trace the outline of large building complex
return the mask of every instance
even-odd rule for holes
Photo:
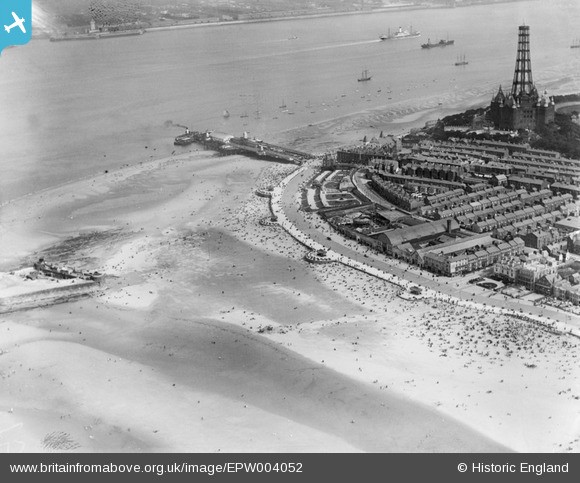
[[[321,172],[313,178],[303,197],[303,207],[318,212],[339,232],[386,255],[409,263],[439,275],[454,277],[477,271],[520,287],[505,293],[520,294],[533,291],[577,304],[580,300],[580,218],[580,160],[569,158],[559,152],[532,148],[529,144],[459,136],[437,140],[437,123],[398,139],[382,135],[342,149],[324,158]],[[532,81],[528,26],[520,26],[516,64],[511,91],[505,95],[501,88],[493,100],[489,114],[496,128],[503,130],[533,130],[554,121],[555,103],[546,93],[540,95]],[[480,134],[479,127],[472,127],[473,134]],[[498,284],[486,282],[487,288]]]
[[[528,145],[489,141],[450,140],[443,142],[424,140],[407,149],[390,154],[373,143],[352,148],[352,155],[346,150],[338,153],[334,162],[327,161],[306,192],[305,206],[320,213],[341,233],[386,254],[441,275],[455,276],[499,265],[514,274],[504,277],[533,291],[536,287],[535,280],[555,274],[542,272],[544,266],[520,268],[519,258],[534,250],[545,253],[559,263],[573,263],[567,254],[580,252],[580,190],[580,161],[566,158],[555,152],[532,149]],[[566,300],[576,300],[573,296],[565,295]]]
[[[516,130],[523,129],[534,130],[553,121],[555,109],[554,102],[545,91],[540,95],[533,82],[532,75],[530,52],[530,30],[529,26],[524,25],[519,27],[518,45],[515,70],[511,91],[505,94],[500,86],[499,91],[492,100],[490,108],[490,116],[495,128],[503,130]]]

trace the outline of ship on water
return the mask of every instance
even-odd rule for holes
[[[429,38],[426,44],[421,44],[421,48],[426,49],[428,49],[436,47],[445,47],[454,44],[454,40],[446,39],[448,40],[442,39],[435,43],[431,43]]]
[[[400,27],[399,26],[398,30],[392,35],[389,27],[387,35],[380,35],[379,37],[381,41],[390,40],[395,40],[402,39],[419,37],[421,35],[419,31],[414,31],[410,25],[409,30],[405,30]]]
[[[371,80],[372,76],[367,69],[364,69],[361,74],[361,77],[358,78],[358,82],[362,82]]]
[[[459,66],[468,65],[469,62],[466,59],[466,58],[465,54],[463,54],[457,57],[457,61],[455,62],[455,66]]]

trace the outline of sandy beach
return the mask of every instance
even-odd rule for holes
[[[397,287],[340,264],[315,265],[303,260],[306,250],[278,226],[263,226],[258,221],[270,215],[269,200],[255,195],[257,189],[276,185],[296,167],[190,149],[168,158],[135,162],[118,169],[11,200],[2,207],[2,271],[25,267],[41,256],[109,275],[98,294],[80,301],[0,315],[0,448],[5,451],[21,451],[336,452],[378,451],[383,452],[577,452],[580,448],[578,339],[554,335],[516,319],[429,300],[407,301],[397,297]],[[358,122],[354,117],[317,127],[318,147],[336,142]],[[402,128],[423,123],[425,114],[412,108],[394,117]],[[316,136],[294,142],[303,148],[314,147]],[[295,136],[296,132],[280,134],[280,141]]]

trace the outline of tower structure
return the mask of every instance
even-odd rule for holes
[[[554,103],[545,90],[541,96],[533,83],[531,66],[530,43],[530,27],[522,24],[519,28],[516,62],[511,91],[506,95],[500,86],[498,92],[492,100],[490,108],[490,117],[497,129],[508,130],[516,130],[523,129],[532,130],[554,121]]]
[[[517,56],[511,92],[512,96],[518,97],[524,94],[531,95],[534,89],[534,86],[532,76],[530,50],[530,31],[529,26],[524,25],[519,27]]]

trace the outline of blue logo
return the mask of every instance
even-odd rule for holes
[[[0,0],[0,53],[6,47],[14,45],[23,45],[30,41],[32,30],[32,0]]]

